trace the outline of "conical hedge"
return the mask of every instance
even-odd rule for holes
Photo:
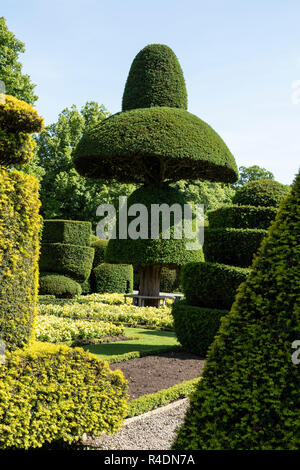
[[[131,66],[125,87],[122,103],[122,111],[138,108],[142,108],[156,106],[166,106],[187,109],[187,94],[183,72],[176,56],[172,50],[168,46],[160,44],[153,44],[147,46],[140,51],[135,58]]]
[[[186,414],[184,423],[177,435],[172,449],[232,449],[236,450],[299,449],[300,443],[300,367],[292,362],[293,342],[300,339],[300,299],[299,295],[300,275],[299,269],[300,249],[300,177],[299,173],[290,193],[281,205],[275,221],[271,226],[253,263],[251,272],[245,283],[240,286],[239,292],[229,314],[223,318],[219,332],[210,350],[203,377],[191,399],[191,405]]]

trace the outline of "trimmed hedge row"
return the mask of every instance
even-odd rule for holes
[[[228,310],[221,310],[205,308],[189,305],[184,301],[178,301],[173,304],[172,315],[174,319],[174,325],[178,340],[184,349],[191,353],[206,357],[207,351],[219,329],[220,325],[220,321],[223,316],[228,314]]]
[[[19,348],[27,344],[33,336],[33,327],[36,310],[36,305],[38,290],[38,267],[39,245],[39,235],[41,227],[41,218],[39,214],[40,203],[39,198],[39,185],[37,179],[19,171],[10,171],[0,168],[0,261],[1,265],[0,274],[0,337],[9,349]]]
[[[78,295],[82,294],[82,288],[79,283],[68,277],[62,275],[50,273],[40,273],[39,286],[39,295],[54,295],[59,298],[73,298]]]
[[[96,292],[99,293],[131,293],[133,289],[133,269],[132,265],[126,265],[122,264],[116,265],[112,264],[102,263],[93,270],[95,278]]]
[[[61,440],[66,443],[71,444],[79,441],[84,433],[95,436],[100,436],[103,431],[110,433],[118,430],[127,413],[127,384],[120,371],[112,372],[106,362],[101,362],[94,356],[78,348],[71,348],[45,343],[36,343],[30,348],[23,350],[17,350],[6,355],[6,363],[0,366],[0,448],[27,449],[41,447],[54,441]]]
[[[99,264],[104,263],[105,253],[108,244],[108,240],[100,239],[98,237],[94,236],[93,237],[91,241],[90,246],[94,248],[95,252],[95,254],[93,264],[93,268],[98,266]]]
[[[84,246],[90,246],[91,230],[91,223],[84,221],[65,220],[55,219],[52,220],[44,220],[44,223],[42,237],[42,243],[58,243],[75,245]]]
[[[224,309],[230,309],[238,287],[241,283],[245,281],[249,273],[249,269],[221,264],[205,262],[207,263],[188,263],[182,267],[181,281],[187,304],[209,308]],[[176,333],[181,334],[179,333],[176,328]]]
[[[94,253],[94,249],[90,247],[59,243],[43,243],[40,259],[40,270],[44,272],[60,274],[70,277],[80,283],[85,281],[89,277],[92,267]]]
[[[234,206],[227,206],[207,212],[210,229],[219,228],[254,229],[267,229],[275,218],[277,211],[277,209],[273,207],[256,207],[248,205],[244,206],[232,205]]]
[[[160,280],[160,291],[163,292],[167,292],[172,293],[176,291],[180,288],[180,269],[171,269],[164,267],[163,267],[161,271]]]
[[[251,265],[254,255],[258,250],[264,237],[266,236],[268,230],[257,229],[214,228],[216,229],[207,228],[205,231],[205,238],[203,248],[205,259],[210,262],[232,265],[242,267],[247,267]]]

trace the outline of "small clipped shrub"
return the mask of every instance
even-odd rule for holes
[[[55,274],[50,273],[46,274],[41,273],[39,281],[39,295],[54,295],[58,298],[73,298],[78,295],[82,294],[82,288],[79,283],[66,276]]]
[[[79,442],[84,433],[100,437],[102,432],[111,433],[118,430],[127,413],[127,384],[120,371],[112,372],[109,368],[107,362],[101,362],[94,356],[78,348],[72,348],[46,343],[36,343],[28,349],[14,351],[6,354],[6,362],[0,368],[0,449],[23,449],[38,448],[60,440],[68,445]]]
[[[39,235],[41,227],[41,218],[39,214],[40,203],[39,198],[39,185],[37,179],[22,172],[14,170],[9,172],[0,167],[0,306],[0,339],[4,341],[9,349],[19,348],[25,346],[33,336],[33,327],[36,310],[35,306],[38,292],[38,267],[39,245]]]
[[[61,274],[70,277],[80,283],[84,282],[89,277],[92,266],[94,254],[94,250],[92,247],[58,243],[43,243],[40,258],[40,270],[43,272],[51,272]]]
[[[242,267],[247,267],[251,265],[254,255],[258,250],[264,237],[265,237],[268,231],[261,229],[249,229],[219,228],[213,229],[208,227],[205,231],[205,238],[203,248],[205,259],[210,262],[232,265]]]
[[[172,310],[172,315],[174,319],[174,326],[177,338],[184,349],[190,353],[196,354],[205,357],[208,349],[217,333],[220,326],[220,320],[224,315],[228,314],[228,310],[223,310],[204,308],[189,305],[184,301],[178,301],[174,303]]]
[[[92,293],[91,278],[87,279],[82,283],[81,284],[82,295],[88,295]]]
[[[91,222],[81,221],[67,220],[54,219],[44,220],[42,239],[42,243],[58,243],[75,245],[84,246],[90,246],[91,230]]]
[[[299,263],[300,231],[300,174],[298,174],[289,195],[281,204],[275,220],[270,229],[254,261],[248,279],[239,287],[239,292],[229,314],[222,319],[220,329],[210,349],[202,377],[195,392],[190,398],[190,407],[187,411],[183,425],[178,432],[172,448],[178,450],[298,450],[300,446],[300,393],[300,380],[299,365],[292,360],[294,341],[300,339],[300,305],[299,292],[300,278]]]
[[[180,284],[180,269],[171,269],[164,267],[163,267],[161,271],[160,282],[160,291],[163,292],[167,292],[172,293],[179,290]]]
[[[276,181],[269,179],[262,179],[260,180],[250,181],[241,187],[237,189],[235,194],[232,200],[233,204],[244,205],[271,207],[278,207],[283,198],[287,195],[290,189],[289,186],[284,185]]]
[[[225,228],[248,229],[268,229],[271,223],[275,218],[278,209],[274,207],[265,207],[243,206],[233,205],[235,206],[226,206],[207,212],[209,222],[209,226],[211,229],[216,228]]]
[[[132,292],[133,288],[133,269],[132,265],[126,265],[122,264],[116,265],[112,264],[102,263],[93,270],[95,275],[96,293],[128,293]]]
[[[238,286],[244,281],[249,273],[248,269],[214,263],[205,262],[207,263],[188,263],[182,267],[181,281],[184,294],[186,298],[187,304],[209,308],[224,309],[230,309],[235,297]]]

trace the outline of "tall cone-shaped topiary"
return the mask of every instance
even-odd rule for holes
[[[204,372],[197,389],[191,398],[191,403],[182,426],[173,445],[173,449],[224,449],[245,450],[300,449],[300,373],[299,364],[293,360],[295,340],[300,340],[300,298],[299,294],[300,276],[299,268],[300,250],[300,177],[298,173],[291,192],[281,204],[277,215],[253,263],[251,272],[246,281],[239,287],[239,292],[228,316],[223,317],[220,329],[210,350]]]
[[[153,44],[145,47],[135,58],[130,70],[123,97],[123,111],[108,118],[88,130],[79,143],[74,153],[74,164],[78,172],[83,176],[109,180],[115,180],[125,183],[141,183],[146,185],[133,193],[127,204],[144,204],[151,213],[151,204],[166,204],[170,207],[172,201],[184,207],[183,194],[167,186],[171,183],[183,179],[195,179],[200,178],[214,181],[233,182],[237,180],[238,174],[234,158],[225,144],[212,128],[196,116],[187,111],[187,94],[183,74],[177,58],[171,49],[165,45]],[[183,260],[196,261],[202,259],[202,254],[197,250],[192,250],[188,253],[183,239],[174,239],[174,223],[171,219],[170,228],[171,237],[168,241],[163,235],[164,231],[161,220],[157,239],[145,239],[142,235],[137,239],[119,237],[118,226],[115,240],[110,240],[106,255],[106,262],[133,264],[140,272],[140,295],[158,296],[160,272],[162,266],[179,266]],[[150,300],[148,305],[158,304]]]

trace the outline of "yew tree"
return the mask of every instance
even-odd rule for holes
[[[128,208],[134,204],[144,204],[150,214],[152,204],[166,204],[170,207],[174,204],[179,204],[182,209],[187,202],[182,192],[170,186],[174,182],[186,179],[193,180],[200,179],[215,182],[234,183],[238,178],[238,172],[234,158],[220,136],[207,124],[196,116],[187,111],[187,93],[183,73],[177,58],[172,50],[166,45],[155,44],[147,46],[138,53],[133,62],[126,83],[122,103],[122,111],[111,116],[92,127],[84,134],[74,153],[74,166],[82,176],[126,183],[143,184],[128,198]],[[110,239],[106,254],[106,261],[110,263],[125,263],[132,264],[139,270],[140,276],[139,294],[147,296],[159,296],[160,272],[163,266],[172,267],[180,266],[190,261],[203,261],[202,250],[187,250],[185,235],[180,238],[173,238],[177,228],[174,213],[170,214],[170,239],[164,238],[164,228],[160,222],[158,238],[150,238],[148,229],[148,238],[144,238],[145,227],[140,227],[141,235],[138,239],[120,238],[118,220],[117,216],[116,238]],[[147,305],[157,305],[156,301],[148,300]],[[128,223],[135,218],[129,215]]]

